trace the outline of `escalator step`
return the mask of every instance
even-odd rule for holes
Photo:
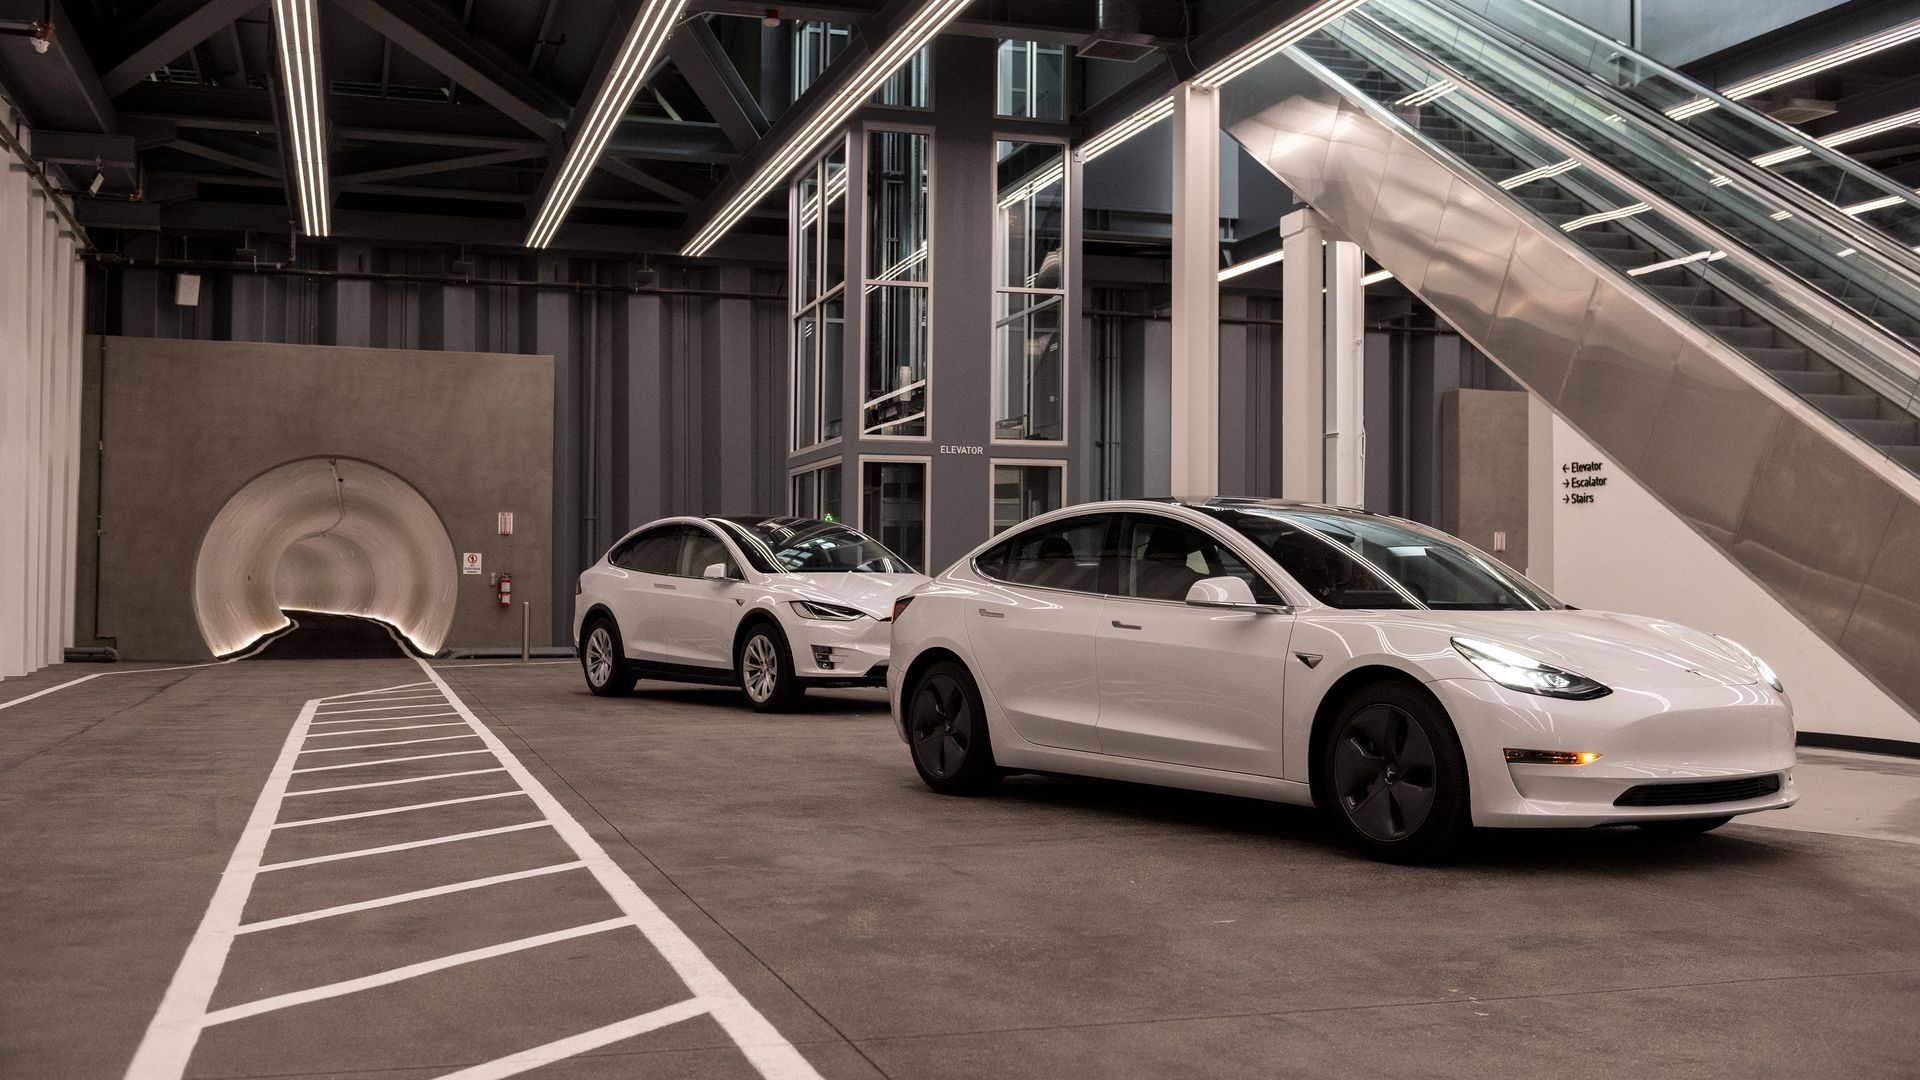
[[[1877,419],[1879,415],[1879,400],[1870,394],[1803,394],[1804,399],[1829,416],[1850,421],[1858,419]]]
[[[1811,354],[1806,349],[1795,347],[1774,347],[1748,346],[1739,350],[1760,366],[1772,370],[1807,370]]]
[[[1692,307],[1709,307],[1711,295],[1710,290],[1701,285],[1652,285],[1649,289],[1674,305]]]
[[[1804,395],[1834,394],[1841,390],[1843,380],[1839,371],[1809,371],[1781,370],[1771,372],[1774,378],[1791,389]]]
[[[1581,242],[1590,248],[1634,248],[1638,242],[1633,236],[1625,232],[1610,229],[1594,228],[1581,231]]]
[[[1716,336],[1738,347],[1765,347],[1772,346],[1776,339],[1776,331],[1767,326],[1713,326],[1710,331]]]
[[[1890,457],[1911,471],[1920,472],[1920,446],[1904,445],[1890,445],[1881,447]]]
[[[1716,306],[1687,302],[1675,304],[1695,323],[1708,327],[1742,326],[1744,314],[1740,308],[1732,306]]]
[[[1910,419],[1844,419],[1843,423],[1858,434],[1879,446],[1885,447],[1900,446],[1911,446],[1920,442],[1920,423]]]

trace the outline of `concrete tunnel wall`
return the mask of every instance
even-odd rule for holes
[[[219,511],[199,549],[194,576],[194,607],[202,635],[214,655],[234,653],[287,624],[284,609],[308,610],[375,618],[392,625],[419,649],[430,654],[443,647],[454,616],[458,575],[452,543],[432,506],[408,483],[386,470],[350,459],[314,458],[275,467],[250,482]]]
[[[531,602],[532,645],[552,645],[552,612],[568,610],[572,595],[555,596],[552,581],[553,364],[546,356],[108,337],[88,340],[85,411],[89,448],[97,429],[102,451],[83,455],[81,520],[99,520],[98,548],[89,536],[79,550],[82,590],[76,636],[115,645],[129,659],[195,660],[232,650],[282,624],[282,607],[372,615],[399,626],[422,647],[518,647],[522,601]],[[514,576],[514,607],[499,607],[492,576],[503,571]],[[464,551],[481,554],[483,574],[459,574],[456,561]],[[497,516],[514,514],[512,535],[498,532]]]

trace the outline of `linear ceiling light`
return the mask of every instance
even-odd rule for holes
[[[1532,182],[1558,176],[1580,166],[1581,162],[1575,159],[1566,159],[1556,163],[1542,166],[1521,173],[1499,182],[1501,189],[1511,190]]]
[[[330,202],[324,90],[321,74],[317,0],[272,0],[280,72],[286,102],[294,185],[303,233],[322,238],[330,234]]]
[[[1920,124],[1920,109],[1915,109],[1876,120],[1821,137],[1816,140],[1820,145],[1831,148],[1898,128]],[[1781,163],[1807,155],[1812,152],[1805,147],[1791,146],[1753,157],[1753,162],[1764,167]]]
[[[1450,79],[1442,79],[1411,93],[1393,102],[1396,106],[1415,107],[1431,103],[1451,93],[1458,88],[1458,84]]]
[[[1094,160],[1171,115],[1174,110],[1174,101],[1170,94],[1157,99],[1089,139],[1077,150],[1082,162]]]
[[[525,244],[530,248],[547,248],[570,210],[680,18],[687,0],[649,0],[632,24],[616,60],[568,150],[561,169],[534,222]]]
[[[755,171],[743,186],[680,252],[683,256],[698,257],[707,251],[805,159],[811,156],[846,119],[961,13],[971,0],[928,0],[855,73],[801,128],[790,136],[779,150]]]
[[[1643,202],[1638,202],[1621,208],[1591,214],[1576,218],[1563,224],[1562,229],[1570,232],[1591,225],[1638,215],[1651,209],[1650,205]]]
[[[1381,269],[1367,274],[1360,279],[1360,284],[1364,286],[1391,279],[1393,276],[1389,270]]]
[[[1219,271],[1216,281],[1225,281],[1280,262],[1284,259],[1284,249],[1277,249],[1247,261],[1230,266]]]
[[[1920,19],[1916,19],[1730,85],[1720,92],[1728,99],[1741,100],[1793,81],[1920,38]],[[1674,119],[1683,119],[1715,108],[1718,104],[1709,98],[1701,97],[1665,110]]]

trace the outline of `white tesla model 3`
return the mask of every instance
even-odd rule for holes
[[[1630,823],[1657,829],[1703,832],[1739,815],[1795,802],[1793,713],[1775,674],[1735,642],[1657,619],[1572,609],[1466,543],[1412,522],[1358,511],[1266,499],[1089,503],[1042,515],[994,539],[895,605],[889,691],[894,717],[922,779],[940,793],[980,792],[1006,770],[1082,774],[1321,806],[1354,842],[1385,859],[1433,858],[1469,826],[1572,827]]]
[[[833,522],[791,517],[677,517],[654,522],[629,533],[578,578],[573,634],[589,689],[599,695],[627,695],[641,677],[738,685],[757,709],[775,711],[792,706],[809,686],[882,686],[888,662],[890,609],[895,597],[928,580],[895,554],[865,534]]]

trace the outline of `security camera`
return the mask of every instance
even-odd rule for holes
[[[49,50],[54,28],[50,22],[37,22],[32,25],[31,44],[35,51],[40,54],[46,54]]]

